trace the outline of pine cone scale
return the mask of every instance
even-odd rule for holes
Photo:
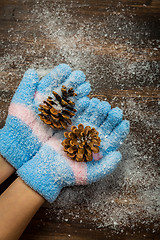
[[[56,109],[53,107],[50,109],[50,112],[54,115],[59,115],[57,114],[61,113],[61,111]]]
[[[65,130],[67,127],[67,123],[63,121],[60,120],[61,125]]]
[[[67,121],[70,126],[72,123],[71,119],[66,119],[66,123]]]

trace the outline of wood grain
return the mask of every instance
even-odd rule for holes
[[[9,103],[21,79],[23,74],[28,67],[33,66],[38,68],[39,64],[43,68],[47,63],[47,68],[59,64],[60,59],[68,64],[68,52],[63,56],[64,43],[62,45],[57,42],[57,38],[48,35],[40,29],[46,26],[44,22],[38,17],[42,15],[43,9],[43,5],[51,9],[62,17],[60,27],[67,26],[64,37],[65,43],[69,45],[71,36],[75,41],[77,51],[81,53],[78,57],[82,57],[79,62],[82,63],[81,69],[85,72],[92,86],[92,91],[89,97],[97,97],[102,100],[108,100],[113,107],[117,106],[123,109],[124,113],[124,117],[131,121],[131,133],[137,141],[136,148],[151,158],[155,164],[155,173],[159,160],[158,142],[159,143],[158,121],[159,101],[160,91],[159,87],[160,77],[159,65],[160,68],[160,0],[139,0],[135,1],[131,0],[101,0],[97,1],[93,0],[75,0],[77,1],[63,0],[51,1],[49,0],[43,1],[37,6],[36,1],[32,0],[25,1],[19,0],[0,0],[0,50],[1,66],[0,77],[1,81],[0,90],[1,101],[0,102],[0,108],[1,114],[0,127],[4,126]],[[158,225],[159,217],[151,222],[149,226],[139,222],[135,229],[128,225],[123,232],[118,233],[114,231],[110,227],[98,228],[96,224],[101,222],[100,216],[98,212],[90,213],[86,202],[85,202],[63,212],[63,217],[58,218],[60,210],[57,202],[52,207],[46,203],[37,213],[20,239],[24,240],[29,239],[43,240],[48,239],[67,240],[65,239],[87,240],[91,239],[96,240],[110,239],[133,240],[151,239],[158,240],[160,235],[159,227],[153,232],[154,225]],[[137,200],[137,190],[141,187],[140,184],[134,184],[129,191],[130,195],[122,188],[121,190],[124,194],[123,198],[114,198],[116,205],[122,207],[126,204],[131,210],[139,207],[142,203]],[[77,32],[78,25],[82,26],[82,36],[78,41],[73,37]],[[14,175],[1,186],[1,192],[17,177]],[[72,213],[81,212],[81,215],[76,219],[70,216],[70,210]],[[66,24],[62,14],[72,16],[69,20],[69,25]],[[85,24],[92,28],[93,31],[85,30]],[[93,215],[98,218],[96,223],[92,222]],[[72,60],[70,65],[76,66]],[[39,11],[36,16],[35,9]],[[104,28],[108,34],[105,36]],[[64,219],[68,219],[67,223]],[[87,197],[87,187],[86,192]]]

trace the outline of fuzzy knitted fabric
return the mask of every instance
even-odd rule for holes
[[[43,196],[48,202],[53,202],[57,197],[63,187],[67,186],[89,184],[98,180],[106,175],[111,173],[114,170],[121,159],[121,155],[119,151],[116,151],[129,133],[129,121],[122,120],[123,115],[122,111],[118,108],[111,109],[111,108],[108,102],[102,101],[102,102],[95,98],[94,98],[89,101],[89,106],[85,99],[81,99],[79,103],[79,114],[73,118],[73,124],[77,126],[80,122],[85,126],[95,127],[97,131],[99,131],[101,140],[100,153],[93,155],[93,161],[89,162],[77,162],[68,158],[63,150],[61,143],[64,139],[63,135],[63,131],[56,134],[45,143],[37,154],[17,171],[18,175],[32,188]]]
[[[38,108],[39,104],[43,102],[49,96],[47,95],[52,95],[53,90],[59,92],[64,83],[67,88],[73,87],[78,96],[74,100],[76,106],[80,99],[88,95],[91,89],[89,83],[85,81],[85,76],[83,72],[79,71],[72,71],[68,65],[64,64],[60,64],[60,65],[56,67],[48,74],[39,81],[38,75],[36,71],[32,69],[27,70],[19,86],[14,95],[9,108],[5,126],[0,130],[0,153],[11,165],[17,169],[34,156],[43,144],[53,135],[55,131],[46,125],[39,119],[38,114]]]

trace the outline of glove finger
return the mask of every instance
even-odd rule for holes
[[[96,112],[92,113],[94,114],[91,113],[89,122],[90,124],[94,124],[96,126],[100,126],[104,121],[107,116],[108,112],[110,111],[111,107],[109,103],[105,101],[103,101],[99,103],[96,108]]]
[[[28,69],[25,73],[22,80],[13,97],[12,102],[13,103],[19,103],[29,105],[33,102],[34,96],[34,94],[36,90],[38,84],[39,78],[37,72],[33,69]]]
[[[68,78],[71,73],[71,69],[68,65],[64,64],[59,64],[61,65],[56,66],[51,72],[44,77],[43,77],[38,86],[37,91],[41,94],[49,95],[53,90],[53,89],[57,88],[61,84]]]
[[[119,147],[123,142],[127,136],[129,132],[130,126],[130,125],[129,121],[125,120],[123,120],[112,132],[107,138],[104,136],[100,139],[102,140],[101,143],[100,149],[103,148],[103,151],[108,152],[114,151],[118,149]]]
[[[122,120],[123,116],[123,112],[120,108],[116,107],[116,108],[111,109],[111,111],[109,111],[108,116],[104,123],[100,126],[102,135],[108,136],[113,130]]]
[[[96,98],[92,98],[90,101],[90,103],[88,107],[79,118],[79,120],[82,124],[86,125],[90,125],[89,124],[90,115],[92,114],[92,115],[96,113],[96,108],[97,106],[100,102],[100,100]]]
[[[79,115],[80,114],[89,106],[90,100],[89,98],[85,96],[86,97],[81,98],[77,101],[75,106],[76,106],[77,111],[76,115]]]
[[[117,152],[115,151],[116,152],[111,152],[101,159],[102,160],[89,162],[87,164],[87,177],[88,183],[91,183],[97,181],[106,175],[107,175],[114,171],[122,157],[121,158],[121,154],[118,150]]]
[[[73,86],[74,90],[79,86],[85,82],[85,78],[86,78],[85,74],[81,71],[77,70],[78,71],[73,71],[68,78],[64,83],[64,85],[68,88],[72,88]]]
[[[60,79],[63,77],[59,76],[64,74],[63,78],[64,76],[65,79],[63,79],[63,83],[59,83],[62,81],[57,82],[59,81],[57,80],[56,85],[54,82],[56,81],[52,79],[52,84],[50,84],[44,91],[44,88],[42,89],[43,91],[40,91],[38,90],[35,96],[36,105],[38,106],[40,104],[45,100],[46,100],[49,95],[52,97],[52,91],[54,88],[54,91],[61,95],[61,89],[62,85],[65,85],[68,89],[72,87],[73,87],[75,91],[75,88],[82,84],[85,80],[85,76],[83,72],[79,71],[75,71],[70,74],[69,75],[67,79],[66,75],[67,77],[66,72],[64,65],[66,66],[68,65],[63,64],[63,66],[64,72],[61,69],[61,65],[57,66],[58,70],[59,71],[56,70],[55,78],[57,79],[60,78]],[[58,67],[59,67],[60,66],[60,71],[59,69]],[[74,101],[75,101],[75,97],[73,100]],[[38,88],[39,89],[40,89],[39,85]],[[70,99],[72,100],[72,98]]]
[[[75,89],[75,93],[77,94],[77,99],[79,99],[86,96],[90,93],[91,89],[90,83],[88,82],[86,82],[82,84]]]
[[[81,115],[89,105],[90,101],[91,100],[87,97],[82,97],[84,98],[81,98],[76,102],[75,107],[77,111],[75,114],[75,115],[72,119],[72,125],[74,125],[79,126],[77,125],[81,123]]]

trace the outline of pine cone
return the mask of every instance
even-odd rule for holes
[[[71,127],[71,132],[65,132],[64,135],[66,138],[62,143],[62,144],[64,147],[64,151],[67,152],[67,156],[71,158],[73,160],[80,162],[87,162],[92,160],[92,152],[97,153],[99,152],[99,148],[101,140],[100,139],[98,131],[97,132],[95,128],[90,129],[92,128],[89,126],[87,126],[84,128],[83,124],[79,124],[78,127],[74,126]]]
[[[69,97],[76,96],[78,95],[74,92],[73,88],[70,88],[68,91],[67,88],[64,86],[63,85],[61,89],[62,95],[63,96],[59,96],[54,90],[53,92],[55,99],[49,96],[46,101],[42,102],[45,104],[43,105],[39,105],[39,106],[38,110],[42,113],[38,114],[41,120],[48,125],[53,128],[61,129],[65,129],[72,123],[71,118],[75,115],[76,109],[74,109],[74,107],[75,103],[73,101],[69,100]]]

